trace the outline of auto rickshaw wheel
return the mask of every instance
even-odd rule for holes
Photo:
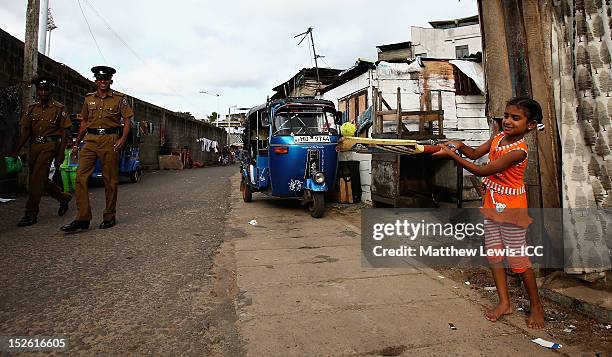
[[[252,202],[252,191],[251,187],[247,184],[246,183],[244,179],[241,181],[240,188],[242,193],[243,201],[247,203]]]
[[[141,175],[141,173],[140,169],[133,171],[130,175],[130,180],[133,184],[134,183],[138,182]]]
[[[323,217],[325,211],[325,207],[324,192],[311,192],[311,200],[308,205],[310,213],[313,218],[319,218]]]

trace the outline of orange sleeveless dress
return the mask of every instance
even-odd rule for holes
[[[486,218],[499,223],[507,223],[526,228],[530,225],[532,221],[528,214],[528,207],[526,191],[523,180],[525,170],[527,166],[528,158],[526,157],[523,161],[499,173],[489,176],[483,178],[482,182],[486,189],[483,202],[482,213]],[[505,133],[501,132],[494,137],[489,152],[489,161],[491,162],[513,151],[522,151],[528,154],[528,149],[526,144],[524,138],[517,141],[511,144],[500,146],[501,140],[505,137]]]

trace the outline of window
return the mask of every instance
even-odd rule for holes
[[[460,45],[462,46],[457,46],[455,47],[456,53],[456,58],[458,59],[466,57],[470,56],[469,55],[469,50],[468,45]]]

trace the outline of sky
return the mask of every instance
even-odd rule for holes
[[[377,59],[376,45],[410,41],[410,26],[430,27],[428,21],[455,19],[478,14],[476,0],[354,0],[350,1],[328,0],[293,1],[285,0],[227,0],[223,1],[195,0],[48,0],[57,27],[51,34],[50,57],[71,67],[89,79],[93,79],[90,68],[95,65],[109,65],[117,69],[112,88],[174,111],[190,112],[200,119],[214,111],[224,114],[242,107],[251,107],[265,102],[267,96],[273,94],[272,88],[289,79],[302,68],[314,67],[310,44],[307,40],[298,46],[299,38],[293,38],[312,26],[317,54],[324,56],[318,66],[345,69],[351,67],[358,58]],[[0,6],[0,27],[23,42],[25,30],[26,0],[4,0]]]

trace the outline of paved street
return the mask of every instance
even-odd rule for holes
[[[315,220],[295,201],[272,200],[256,193],[252,203],[241,202],[238,166],[147,173],[139,183],[120,185],[119,225],[109,230],[92,229],[74,234],[61,233],[58,226],[73,219],[74,206],[64,219],[53,215],[58,205],[50,198],[43,199],[39,225],[18,229],[15,225],[23,210],[24,197],[0,207],[0,287],[0,335],[69,336],[70,354],[238,356],[431,356],[452,353],[456,355],[556,355],[530,341],[533,337],[549,338],[547,332],[528,330],[519,312],[493,325],[482,317],[483,307],[491,303],[473,290],[430,269],[370,269],[361,265],[359,211],[329,210],[324,218]],[[104,190],[101,186],[92,191],[96,227],[101,215]],[[579,347],[563,346],[564,354],[581,355]]]
[[[66,235],[58,230],[60,225],[72,220],[76,209],[73,205],[65,217],[56,216],[57,203],[47,196],[43,198],[38,224],[25,228],[17,228],[16,223],[22,214],[25,197],[0,206],[0,335],[69,335],[71,353],[92,354],[121,354],[204,355],[215,354],[236,355],[240,346],[231,330],[231,323],[224,327],[223,322],[232,319],[231,305],[214,295],[215,283],[211,277],[212,259],[223,239],[228,211],[229,177],[239,171],[236,166],[178,171],[165,171],[146,174],[138,184],[125,183],[119,186],[118,225],[110,230],[97,230],[104,204],[104,187],[92,189],[93,227],[89,231]]]

